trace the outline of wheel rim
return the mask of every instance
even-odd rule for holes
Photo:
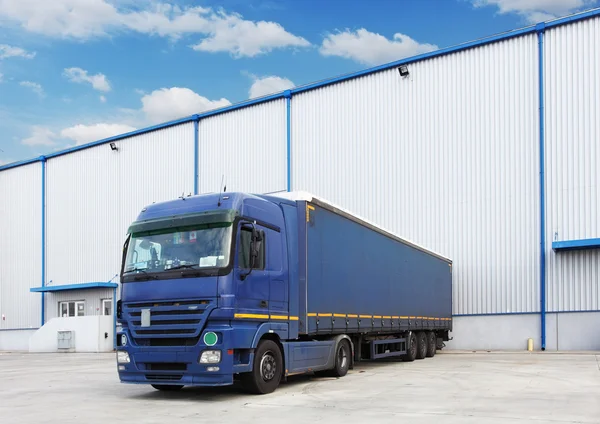
[[[268,381],[272,380],[275,376],[277,371],[277,367],[276,360],[272,352],[268,351],[263,356],[261,359],[260,368],[261,377],[264,381]]]
[[[416,354],[417,346],[417,342],[416,337],[411,337],[411,354]]]
[[[342,369],[346,367],[347,361],[347,355],[346,350],[343,345],[341,345],[339,350],[338,351],[338,362],[340,365],[340,366]]]

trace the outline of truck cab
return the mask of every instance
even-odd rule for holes
[[[231,385],[235,376],[253,370],[253,354],[259,340],[265,336],[274,342],[297,337],[298,315],[290,315],[289,306],[287,244],[283,211],[278,205],[255,196],[231,193],[189,197],[147,206],[130,227],[124,248],[121,272],[121,295],[117,310],[120,328],[117,338],[119,375],[122,382],[149,384],[160,390],[178,389],[185,385]],[[263,386],[282,377],[281,352],[274,352],[263,364]],[[258,392],[266,388],[252,387]],[[261,382],[249,382],[250,387]]]

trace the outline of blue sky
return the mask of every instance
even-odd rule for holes
[[[502,32],[599,6],[600,0],[201,0],[194,1],[178,0],[0,0],[0,165],[73,146],[278,91]]]

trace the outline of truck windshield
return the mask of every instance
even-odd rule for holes
[[[152,231],[136,234],[132,234],[129,243],[123,273],[127,274],[142,273],[158,273],[187,268],[197,269],[226,267],[229,263],[232,232],[232,223],[199,225],[193,227],[173,228]]]

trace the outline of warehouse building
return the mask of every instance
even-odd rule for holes
[[[459,349],[526,349],[530,337],[536,350],[600,349],[600,238],[600,9],[532,26],[242,103],[0,168],[0,350],[53,350],[72,337],[77,350],[111,350],[122,249],[128,226],[146,204],[194,194],[219,191],[224,175],[228,191],[267,193],[301,190],[311,192],[453,260],[453,340],[446,345]]]

